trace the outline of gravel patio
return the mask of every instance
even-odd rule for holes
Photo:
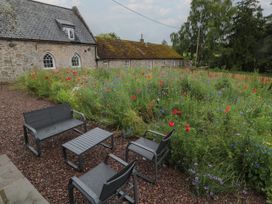
[[[53,105],[51,102],[34,97],[22,92],[12,89],[7,85],[0,85],[0,154],[6,154],[24,175],[50,203],[55,204],[68,203],[67,189],[67,185],[70,177],[76,175],[78,176],[82,174],[74,170],[69,166],[64,163],[61,146],[64,143],[79,135],[72,131],[67,132],[57,137],[48,140],[42,143],[42,156],[39,158],[35,156],[27,149],[23,146],[23,112],[27,112],[33,110]],[[191,203],[265,203],[263,196],[250,192],[221,195],[214,199],[203,197],[196,197],[190,189],[190,183],[186,175],[176,170],[172,167],[164,166],[159,172],[160,177],[157,185],[150,184],[138,178],[140,203]],[[111,151],[100,146],[92,150],[84,157],[86,162],[84,172],[103,161],[106,155]],[[122,139],[119,132],[114,132],[115,146],[113,153],[119,157],[124,158],[124,150],[128,141]],[[147,170],[149,166],[144,162],[140,162],[142,167]],[[88,123],[88,131],[97,125]]]

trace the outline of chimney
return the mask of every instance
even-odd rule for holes
[[[140,42],[144,43],[143,33],[142,35],[141,33],[141,37]]]

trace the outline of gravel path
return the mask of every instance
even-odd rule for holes
[[[6,154],[18,168],[51,204],[63,204],[68,203],[67,189],[67,185],[70,177],[82,174],[75,171],[64,163],[61,149],[61,145],[78,135],[74,132],[70,131],[52,139],[50,139],[42,143],[42,155],[39,159],[23,146],[23,133],[22,129],[23,121],[23,114],[21,113],[53,105],[52,103],[45,100],[41,100],[26,94],[20,91],[11,90],[7,85],[0,85],[0,154]],[[186,175],[177,171],[170,167],[165,166],[159,172],[160,178],[157,185],[150,184],[138,178],[140,203],[150,203],[155,204],[160,203],[173,204],[178,203],[182,204],[193,203],[266,203],[262,196],[251,193],[242,196],[238,194],[226,195],[220,195],[218,199],[214,200],[194,196],[190,190],[190,183],[187,179]],[[102,147],[96,147],[85,156],[86,163],[84,172],[93,167],[102,161],[110,150],[106,150]],[[124,151],[127,141],[123,141],[117,131],[115,134],[115,149],[113,153],[123,158]],[[145,162],[140,162],[142,168],[149,169]],[[94,125],[89,124],[88,129],[94,128]],[[82,199],[79,203],[85,203]]]

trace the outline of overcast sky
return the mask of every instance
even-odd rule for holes
[[[140,34],[143,33],[145,41],[151,42],[160,43],[165,39],[170,43],[170,34],[177,31],[179,28],[171,28],[154,23],[139,16],[119,6],[111,0],[38,0],[38,1],[70,8],[74,5],[78,7],[85,20],[94,34],[97,35],[101,33],[114,32],[123,39],[136,40],[140,40]],[[147,16],[155,19],[163,23],[176,27],[180,27],[181,24],[185,22],[189,13],[191,0],[116,0],[128,7],[141,13]],[[272,0],[260,0],[261,5],[264,10],[264,15],[272,14],[272,5],[270,5]]]

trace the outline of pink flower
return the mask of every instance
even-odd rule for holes
[[[172,121],[171,121],[168,123],[170,127],[174,127],[175,125],[176,124]]]

